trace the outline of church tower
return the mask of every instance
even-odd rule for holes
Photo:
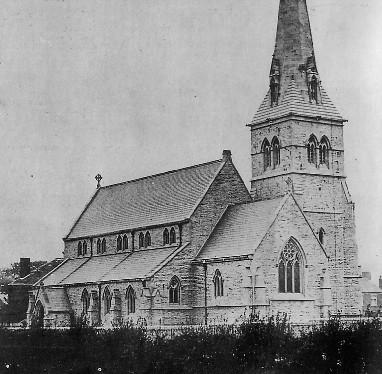
[[[255,201],[270,199],[292,192],[325,250],[330,257],[329,271],[333,298],[332,312],[340,312],[344,314],[356,314],[361,308],[361,296],[359,286],[358,251],[355,239],[354,206],[347,187],[344,165],[343,127],[346,121],[334,106],[323,87],[316,62],[306,0],[280,0],[275,48],[271,63],[269,78],[269,90],[249,126],[251,130],[251,147],[252,167],[251,194]]]

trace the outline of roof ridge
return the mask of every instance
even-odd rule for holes
[[[146,176],[126,181],[108,185],[100,187],[99,190],[104,189],[105,189],[117,186],[131,183],[136,182],[147,179],[156,177],[173,173],[198,167],[209,165],[214,163],[218,163],[222,162],[222,159],[217,159],[219,160],[215,160],[199,164],[189,166],[177,169],[175,169],[159,173]]]

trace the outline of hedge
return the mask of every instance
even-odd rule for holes
[[[382,323],[377,318],[348,323],[335,319],[296,333],[285,317],[278,316],[263,320],[255,316],[239,326],[226,326],[206,328],[184,329],[174,336],[166,335],[163,331],[155,333],[142,328],[131,326],[124,326],[110,330],[97,330],[84,327],[79,327],[68,330],[48,330],[42,329],[20,330],[0,329],[0,374],[5,373],[29,374],[54,373],[90,374],[95,373],[152,374],[213,374],[218,373],[231,374],[275,374],[300,373],[373,374],[382,373]]]

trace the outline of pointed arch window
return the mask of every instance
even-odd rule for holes
[[[324,246],[325,236],[325,232],[323,228],[320,228],[319,233],[319,240],[322,246],[323,244]]]
[[[289,241],[281,253],[279,260],[278,268],[279,272],[279,293],[301,293],[302,285],[301,286],[302,272],[303,267],[302,264],[303,260],[300,249],[294,240],[289,240]]]
[[[123,236],[123,248],[124,250],[128,249],[128,238],[126,234]]]
[[[106,287],[103,294],[103,298],[104,314],[105,315],[109,313],[111,308],[111,303],[112,297],[110,291],[108,287]]]
[[[217,269],[215,272],[213,280],[214,286],[214,292],[215,298],[220,297],[224,295],[223,283],[223,279],[220,271]]]
[[[139,238],[138,242],[139,242],[138,244],[139,248],[143,248],[144,246],[144,240],[145,238],[143,233],[142,232],[139,234]]]
[[[319,160],[320,164],[325,165],[329,167],[329,143],[326,137],[323,137],[320,142],[319,149]]]
[[[99,238],[97,241],[97,251],[96,249],[97,254],[100,254],[101,252],[101,241]]]
[[[170,282],[169,287],[169,303],[172,304],[179,304],[180,302],[180,282],[178,277],[174,276],[173,276]]]
[[[82,242],[80,242],[78,243],[77,252],[78,256],[81,256],[82,254]]]
[[[87,243],[85,240],[83,243],[82,250],[82,254],[85,255],[87,254]]]
[[[82,309],[82,313],[83,315],[87,314],[90,304],[90,297],[88,291],[85,289],[84,289],[81,296]]]
[[[316,138],[312,135],[309,139],[309,141],[307,145],[307,148],[308,162],[312,164],[317,164],[317,142]]]
[[[267,170],[271,165],[271,147],[269,142],[266,138],[263,142],[262,148],[263,158],[264,170]]]
[[[127,314],[131,314],[135,313],[135,303],[136,297],[134,289],[130,286],[129,286],[126,292],[127,313]]]
[[[101,252],[104,253],[106,252],[106,241],[104,237],[102,240],[101,248]]]
[[[174,228],[172,227],[170,231],[170,244],[176,243],[176,233]]]
[[[119,235],[117,239],[117,251],[121,251],[122,249],[122,237]]]
[[[167,228],[163,231],[163,245],[168,245],[170,241],[169,236],[169,232]]]
[[[274,137],[272,141],[272,145],[273,161],[273,167],[276,168],[280,163],[280,143],[277,137]]]
[[[144,242],[144,247],[146,248],[150,246],[151,246],[151,236],[149,232],[147,231],[145,235]]]

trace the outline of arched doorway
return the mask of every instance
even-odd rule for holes
[[[36,304],[34,312],[34,317],[33,326],[39,328],[43,328],[44,326],[44,317],[45,313],[44,308],[41,302],[39,300]]]

